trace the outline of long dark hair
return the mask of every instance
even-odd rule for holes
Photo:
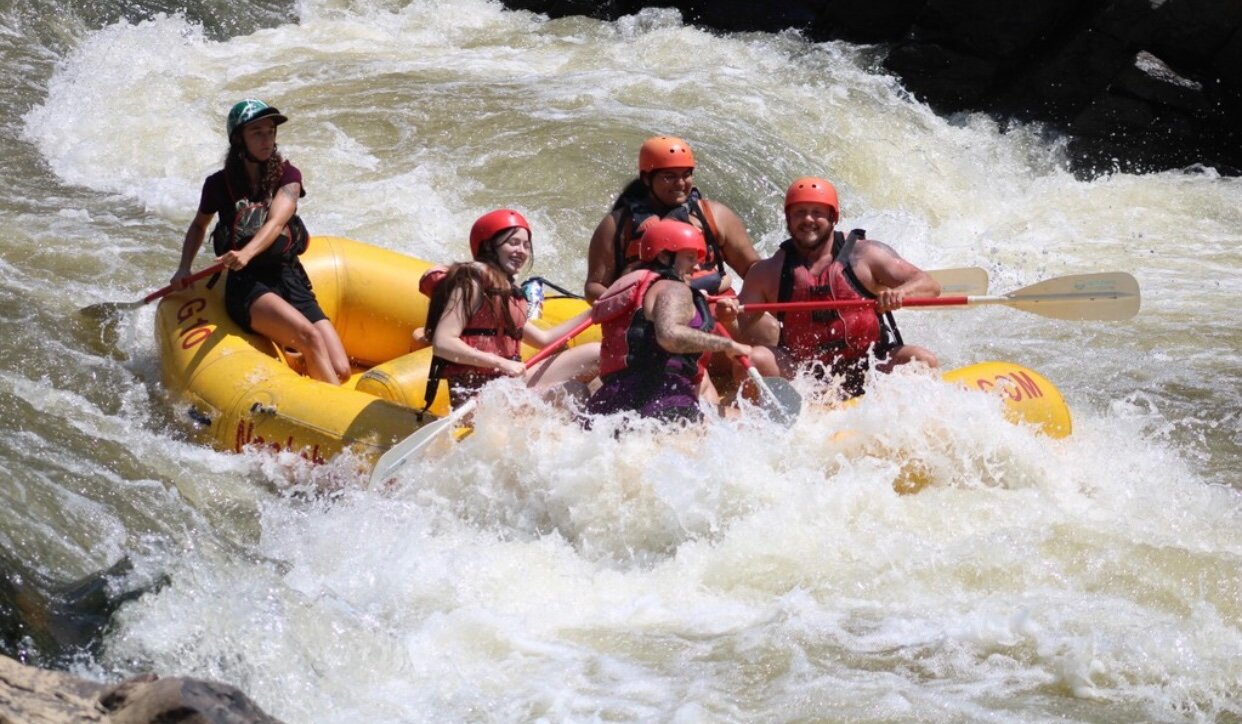
[[[614,211],[628,206],[625,200],[631,198],[641,199],[646,197],[650,192],[649,188],[641,177],[635,177],[625,186],[616,199],[612,208]]]
[[[515,227],[502,231],[482,244],[474,262],[453,263],[448,269],[445,277],[434,289],[430,299],[426,322],[424,326],[426,339],[432,340],[437,326],[448,305],[449,300],[454,290],[461,289],[463,308],[467,318],[485,303],[493,304],[493,316],[503,321],[505,333],[514,338],[521,338],[521,328],[512,317],[507,299],[515,294],[521,294],[514,281],[500,266],[496,250],[501,240],[516,232]]]
[[[224,170],[230,187],[234,193],[244,194],[246,198],[256,201],[271,199],[275,194],[285,162],[278,148],[274,150],[272,156],[260,163],[258,188],[253,188],[246,170],[245,161],[248,155],[241,132],[237,131],[230,141],[230,146],[224,162]]]

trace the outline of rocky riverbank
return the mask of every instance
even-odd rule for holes
[[[1242,4],[1233,0],[1048,0],[1036,3],[1007,0],[771,0],[759,4],[737,0],[669,0],[658,5],[679,8],[687,22],[722,31],[799,29],[810,39],[879,44],[888,50],[882,67],[900,78],[906,88],[941,114],[981,110],[1002,119],[1044,123],[1051,132],[1065,134],[1078,171],[1087,175],[1119,170],[1135,172],[1206,166],[1228,175],[1242,174]],[[559,17],[579,14],[608,20],[636,12],[649,3],[626,0],[505,0],[506,5]]]
[[[234,687],[218,683],[186,678],[159,678],[153,675],[137,677],[115,685],[103,685],[59,672],[25,666],[10,658],[0,656],[0,721],[48,724],[78,724],[92,722],[103,724],[153,724],[157,722],[194,722],[204,724],[279,724],[278,720],[266,714],[243,693]]]

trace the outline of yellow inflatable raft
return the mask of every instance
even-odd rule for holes
[[[238,452],[247,447],[296,452],[309,460],[321,463],[347,449],[369,464],[420,426],[431,348],[413,341],[413,332],[424,324],[428,301],[417,289],[419,279],[430,263],[341,237],[315,237],[302,259],[322,308],[333,322],[355,367],[355,375],[340,387],[320,383],[298,373],[299,363],[261,335],[247,334],[228,318],[223,302],[223,282],[202,282],[163,299],[157,308],[155,328],[165,386],[189,400],[191,417],[207,429],[216,448]],[[1060,437],[1070,434],[1070,413],[1057,389],[1038,373],[1009,362],[987,362],[947,372],[945,379],[983,390],[1000,389],[1014,419],[1039,425],[1049,436]],[[541,323],[552,326],[581,312],[584,301],[569,297],[547,297]],[[447,395],[442,384],[428,411],[436,418],[448,413]],[[600,339],[597,327],[575,338],[573,345]]]
[[[237,452],[248,446],[296,452],[317,463],[348,449],[363,460],[372,461],[420,426],[431,348],[413,341],[413,332],[425,322],[428,299],[418,292],[418,281],[430,263],[341,237],[315,237],[302,258],[321,307],[332,321],[355,367],[355,374],[341,387],[320,383],[298,373],[299,363],[261,335],[246,333],[228,317],[223,304],[223,279],[210,286],[205,281],[163,299],[157,308],[155,328],[165,386],[190,400],[190,416],[209,430],[214,446]],[[583,302],[574,298],[550,297],[544,303],[542,320],[550,326],[581,312]],[[442,384],[428,412],[439,417],[448,412],[447,394]],[[588,330],[572,343],[599,340],[597,330]]]

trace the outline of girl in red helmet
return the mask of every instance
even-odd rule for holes
[[[576,378],[585,381],[594,378],[598,364],[598,344],[579,345],[551,357],[528,369],[521,361],[521,342],[542,348],[563,336],[590,314],[589,310],[549,330],[527,321],[528,302],[516,282],[516,275],[532,261],[533,253],[530,225],[519,212],[502,208],[483,215],[473,224],[469,238],[473,261],[430,269],[420,281],[420,290],[431,298],[424,335],[433,343],[434,356],[425,400],[432,401],[440,378],[449,381],[450,403],[454,408],[473,396],[482,385],[501,377],[524,377],[530,387],[551,387]]]
[[[691,148],[684,140],[669,136],[647,138],[640,149],[637,178],[630,182],[595,230],[588,248],[588,272],[584,291],[588,300],[595,300],[615,281],[639,262],[639,241],[650,224],[662,219],[674,219],[692,224],[705,235],[705,258],[695,265],[692,280],[693,286],[710,294],[730,292],[733,281],[725,265],[742,279],[758,257],[743,224],[736,214],[724,204],[704,198],[694,184],[695,159]]]
[[[589,414],[609,414],[626,411],[665,420],[700,420],[700,383],[705,379],[699,362],[704,353],[722,352],[731,357],[750,354],[750,347],[712,333],[716,323],[704,294],[691,288],[687,280],[706,254],[703,235],[696,227],[676,220],[659,220],[646,229],[639,247],[640,266],[613,283],[595,304],[595,318],[601,322],[603,334],[599,371],[603,384],[589,400],[586,410]]]
[[[258,332],[278,344],[301,353],[310,377],[335,385],[349,379],[351,371],[349,358],[332,324],[318,304],[309,279],[298,257],[310,239],[297,213],[298,200],[305,195],[300,171],[281,157],[276,144],[277,127],[288,119],[275,108],[257,99],[246,99],[234,105],[226,120],[229,148],[223,169],[207,177],[203,185],[198,210],[185,235],[180,263],[171,283],[183,283],[214,219],[220,218],[211,235],[217,260],[229,270],[225,283],[225,307],[231,319],[248,332]]]

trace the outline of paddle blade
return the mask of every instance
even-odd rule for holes
[[[792,426],[799,417],[802,405],[802,399],[800,395],[788,380],[778,377],[763,377],[747,359],[746,369],[748,375],[759,390],[759,406],[773,421],[788,427]]]
[[[1004,304],[1048,317],[1067,320],[1122,321],[1132,319],[1140,310],[1141,296],[1137,280],[1132,275],[1122,272],[1073,275],[1055,278],[1026,287],[1006,295]]]
[[[776,377],[762,378],[769,392],[763,395],[762,406],[772,420],[790,428],[799,417],[802,407],[802,397],[787,379]]]
[[[476,406],[476,402],[472,399],[456,409],[447,416],[424,425],[416,431],[389,449],[377,462],[370,477],[370,486],[377,487],[392,479],[407,462],[442,436],[454,429]]]
[[[987,295],[989,286],[989,279],[987,271],[978,267],[931,270],[926,272],[941,285],[941,296],[966,296]]]
[[[91,305],[80,309],[79,314],[91,320],[100,322],[109,320],[121,315],[121,313],[134,309],[142,305],[142,302],[104,302]]]

